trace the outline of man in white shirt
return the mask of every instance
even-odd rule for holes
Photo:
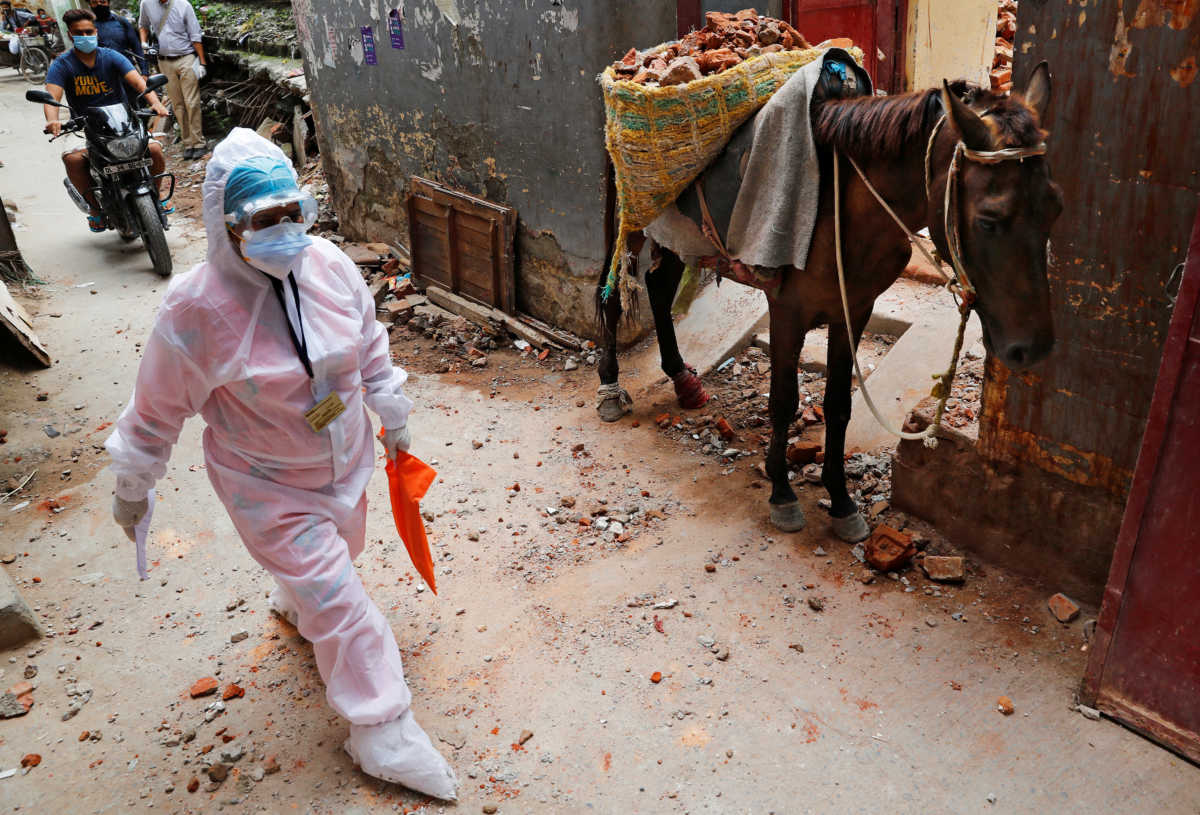
[[[202,130],[202,115],[199,82],[206,74],[206,59],[202,42],[202,34],[193,8],[189,0],[141,0],[138,27],[143,48],[147,47],[152,32],[157,39],[160,71],[168,78],[167,88],[181,132],[185,159],[199,158],[205,154],[207,147]]]

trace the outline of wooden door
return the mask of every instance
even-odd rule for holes
[[[437,284],[452,292],[511,314],[515,313],[514,244],[517,221],[516,211],[420,177],[413,177],[408,202],[410,241],[414,277],[420,282]]]
[[[1165,347],[1141,449],[1097,625],[1097,634],[1084,685],[1084,701],[1195,761],[1200,761],[1200,454],[1200,291],[1200,219],[1198,215]]]

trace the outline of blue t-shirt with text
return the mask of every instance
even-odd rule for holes
[[[63,87],[69,105],[73,112],[82,113],[85,109],[126,102],[124,76],[133,70],[133,65],[125,56],[109,48],[97,48],[95,62],[90,68],[81,61],[72,48],[55,59],[46,74],[45,83]]]

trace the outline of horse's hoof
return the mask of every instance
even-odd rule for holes
[[[770,515],[771,523],[779,530],[785,532],[797,532],[805,528],[806,522],[802,509],[798,500],[787,504],[770,504]]]
[[[852,515],[841,518],[832,518],[833,529],[836,536],[843,541],[850,544],[861,542],[871,535],[870,528],[860,511],[855,511]]]
[[[695,370],[688,365],[683,370],[673,378],[674,389],[680,406],[685,409],[697,409],[702,407],[709,401],[709,397],[704,388],[702,383]]]
[[[617,384],[611,385],[601,385],[598,390],[597,410],[602,421],[611,423],[619,420],[624,416],[632,412],[632,400],[628,393]]]

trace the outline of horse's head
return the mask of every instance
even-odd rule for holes
[[[982,322],[984,342],[990,352],[1013,370],[1025,369],[1047,356],[1055,343],[1047,274],[1049,230],[1063,209],[1061,189],[1052,181],[1046,156],[1015,158],[990,163],[970,158],[968,152],[958,157],[957,224],[960,260],[977,294],[975,306]],[[988,153],[1014,148],[1034,148],[1047,138],[1040,124],[1052,94],[1048,66],[1043,62],[1035,69],[1023,91],[1004,96],[975,91],[962,97],[944,85],[943,102],[950,126],[942,128],[953,135],[939,139],[938,155],[947,159],[933,179],[934,208],[939,215],[931,219],[930,229],[941,250],[946,246],[942,204],[953,140],[960,139],[969,152]]]

